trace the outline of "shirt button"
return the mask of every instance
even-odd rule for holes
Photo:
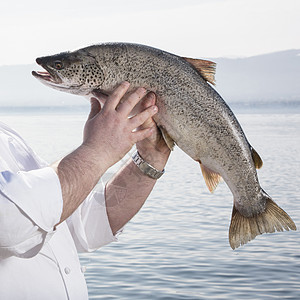
[[[72,270],[68,267],[65,267],[64,271],[66,275],[67,274],[68,275],[71,271]]]
[[[86,272],[86,266],[81,266],[81,272],[84,273]]]

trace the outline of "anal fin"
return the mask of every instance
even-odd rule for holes
[[[213,193],[222,178],[218,173],[212,171],[212,170],[205,166],[200,162],[199,161],[201,169],[201,170],[206,184],[210,192]]]
[[[263,165],[263,162],[261,158],[254,148],[252,146],[251,149],[252,158],[254,162],[256,169],[260,169]]]

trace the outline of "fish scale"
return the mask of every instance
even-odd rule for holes
[[[55,89],[79,95],[88,96],[96,89],[108,94],[119,84],[123,81],[129,81],[132,89],[140,86],[156,93],[159,112],[153,118],[160,129],[167,144],[172,150],[174,143],[196,161],[200,163],[201,168],[206,184],[211,192],[215,189],[222,177],[235,197],[229,234],[230,245],[234,249],[248,242],[264,232],[271,232],[291,229],[296,231],[296,226],[292,220],[271,198],[261,187],[259,183],[256,168],[262,166],[262,162],[259,156],[249,143],[239,123],[227,104],[209,83],[214,83],[214,64],[208,61],[181,57],[167,52],[144,45],[125,43],[110,43],[90,46],[71,52],[66,52],[55,55],[38,58],[36,62],[49,72],[33,72],[33,75],[43,83]]]

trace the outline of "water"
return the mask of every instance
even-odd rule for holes
[[[228,235],[232,206],[232,195],[224,182],[220,184],[214,194],[210,194],[205,185],[198,165],[177,148],[169,160],[166,173],[158,182],[142,210],[126,227],[118,242],[109,245],[93,253],[80,255],[82,263],[87,267],[86,276],[90,299],[247,299],[300,299],[300,231],[261,235],[248,244],[234,251],[228,245]],[[266,114],[244,113],[237,116],[250,142],[264,160],[264,167],[258,171],[261,184],[277,203],[287,211],[300,229],[300,114],[288,113]],[[80,143],[87,110],[83,112],[75,111],[68,112],[58,111],[44,112],[36,111],[0,112],[0,120],[7,123],[17,129],[40,155],[51,162],[72,150]]]

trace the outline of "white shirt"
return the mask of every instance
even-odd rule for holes
[[[39,158],[18,134],[0,122],[0,299],[11,300],[25,299],[35,300],[60,299],[81,300],[88,299],[87,289],[77,252],[88,252],[96,249],[115,240],[108,222],[102,185],[97,186],[89,196],[67,221],[60,224],[54,231],[54,225],[58,223],[61,216],[63,204],[60,182],[55,171]]]

